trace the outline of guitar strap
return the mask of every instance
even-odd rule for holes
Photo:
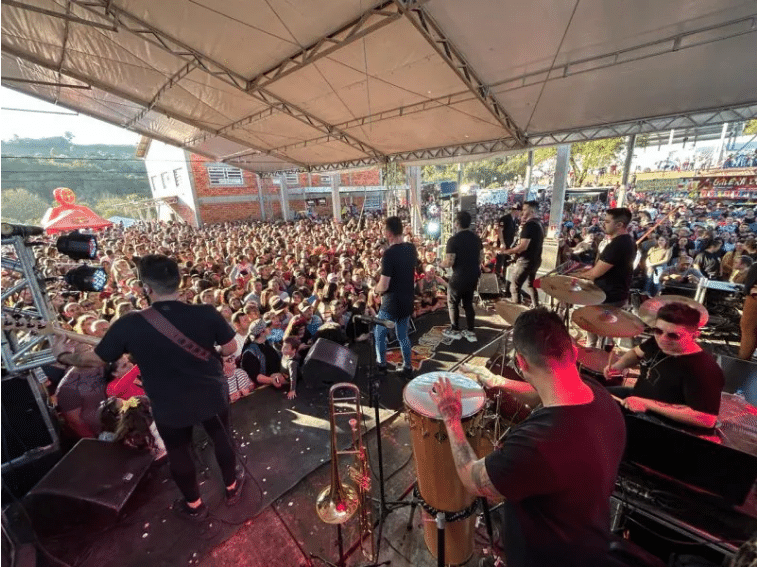
[[[161,314],[151,306],[139,312],[151,326],[152,326],[161,334],[190,354],[203,361],[209,360],[211,356],[211,352],[196,343],[186,336]]]

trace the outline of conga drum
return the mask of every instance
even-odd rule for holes
[[[445,523],[445,563],[456,565],[464,564],[472,556],[475,525],[475,514],[467,514],[477,498],[467,491],[460,480],[455,467],[445,425],[430,394],[433,385],[441,376],[448,377],[454,389],[462,391],[462,424],[467,437],[474,450],[478,453],[481,439],[481,423],[486,396],[483,389],[476,381],[461,375],[447,372],[432,372],[417,377],[409,382],[402,393],[411,430],[412,446],[420,495],[425,504],[422,511],[425,543],[433,556],[437,558],[437,529],[435,520],[427,511],[427,507],[458,516],[462,518]]]

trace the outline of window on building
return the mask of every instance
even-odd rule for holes
[[[181,168],[178,168],[173,170],[173,174],[176,187],[180,187],[181,172]]]
[[[167,172],[163,172],[162,174],[161,172],[161,177],[162,185],[164,189],[168,189],[170,180],[169,173]]]
[[[209,183],[216,186],[223,185],[244,185],[243,173],[241,169],[227,166],[213,166],[207,168],[209,179]]]
[[[299,184],[299,175],[295,172],[293,173],[287,173],[286,176],[286,182],[289,187],[296,186],[300,185]]]
[[[331,175],[327,175],[321,174],[320,177],[320,185],[323,186],[330,186],[332,182],[331,177]]]
[[[151,187],[153,191],[153,192],[157,192],[159,189],[157,176],[151,176],[150,179]]]

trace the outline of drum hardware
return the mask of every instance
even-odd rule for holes
[[[572,305],[595,305],[600,304],[605,301],[606,297],[604,291],[591,281],[572,276],[560,275],[552,276],[540,278],[540,287],[546,294],[564,303]]]
[[[617,307],[605,305],[594,305],[582,307],[573,312],[572,321],[580,328],[597,335],[601,336],[619,338],[629,338],[637,336],[643,332],[645,328],[644,321],[630,312]]]
[[[661,307],[670,303],[682,303],[699,311],[700,315],[699,327],[705,327],[709,318],[709,314],[705,306],[691,298],[678,295],[663,295],[648,299],[639,307],[639,316],[642,321],[650,326],[654,325],[657,313]]]
[[[424,540],[429,551],[437,558],[439,565],[465,563],[473,554],[474,516],[476,497],[468,493],[460,480],[456,470],[444,424],[430,393],[435,382],[441,376],[448,377],[456,390],[461,390],[463,428],[475,451],[479,451],[482,432],[483,409],[485,404],[485,396],[483,388],[473,380],[462,375],[446,372],[432,372],[415,378],[404,388],[403,397],[409,419],[417,425],[411,429],[413,452],[417,475],[416,505],[421,505],[424,515]],[[433,436],[423,436],[423,432],[436,430]]]

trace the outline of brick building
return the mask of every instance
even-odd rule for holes
[[[385,188],[382,184],[381,170],[377,168],[328,174],[293,172],[283,175],[262,177],[252,172],[240,169],[221,162],[216,162],[179,148],[155,141],[139,145],[144,148],[143,155],[154,201],[157,207],[159,220],[181,220],[195,226],[219,222],[250,219],[259,220],[283,219],[281,183],[286,183],[288,217],[309,212],[324,216],[332,216],[332,196],[333,184],[338,184],[341,204],[361,209],[365,200],[367,209],[381,207],[384,200]]]

